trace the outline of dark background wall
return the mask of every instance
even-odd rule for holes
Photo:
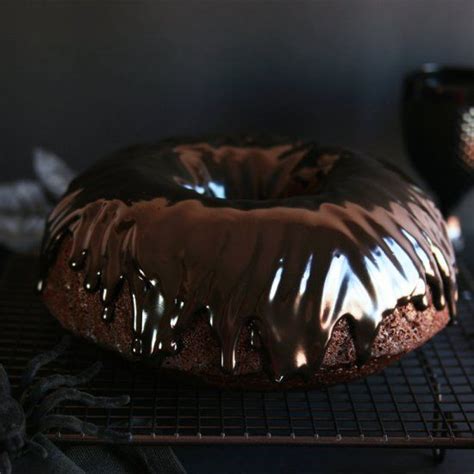
[[[401,160],[404,154],[400,136],[398,111],[400,87],[403,75],[424,62],[474,65],[474,2],[453,0],[383,1],[365,0],[294,2],[177,1],[173,2],[21,0],[0,3],[0,181],[31,175],[31,148],[39,144],[54,151],[79,170],[106,152],[133,142],[148,141],[169,135],[216,132],[267,131],[318,137],[322,142],[343,144]]]

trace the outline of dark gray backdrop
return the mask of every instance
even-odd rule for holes
[[[176,1],[172,2],[35,0],[10,2],[2,0],[0,4],[0,181],[31,174],[30,156],[33,145],[42,145],[55,151],[77,169],[81,169],[101,155],[123,145],[184,133],[267,131],[318,137],[322,142],[342,144],[381,154],[397,160],[402,159],[403,149],[400,138],[398,110],[400,86],[403,75],[425,61],[474,66],[474,2],[467,0],[379,1],[365,0],[294,2]]]

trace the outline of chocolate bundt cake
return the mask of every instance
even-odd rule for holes
[[[73,181],[64,197],[49,217],[42,249],[42,280],[38,283],[47,307],[66,329],[135,360],[146,360],[171,373],[187,375],[217,386],[268,389],[327,385],[371,374],[427,341],[446,325],[455,312],[456,291],[454,254],[441,216],[431,200],[409,179],[391,165],[343,149],[322,147],[312,142],[245,138],[205,140],[165,140],[153,145],[131,147],[105,158]]]

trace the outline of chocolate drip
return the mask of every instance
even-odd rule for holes
[[[384,314],[411,300],[419,309],[428,307],[428,292],[439,310],[447,305],[454,316],[456,293],[454,256],[442,217],[430,199],[407,178],[388,165],[339,149],[321,148],[312,143],[291,143],[261,144],[250,139],[244,143],[167,142],[127,149],[101,161],[72,183],[65,197],[49,217],[42,255],[45,276],[64,235],[72,235],[71,269],[84,271],[84,287],[91,292],[100,291],[104,322],[113,320],[114,303],[124,281],[128,282],[132,304],[133,354],[142,357],[157,357],[178,351],[180,333],[198,311],[205,311],[220,343],[223,369],[231,372],[236,369],[235,347],[243,326],[251,323],[253,343],[266,351],[270,373],[277,382],[295,373],[310,375],[321,364],[332,330],[340,318],[349,316],[360,364],[370,356],[371,346]]]

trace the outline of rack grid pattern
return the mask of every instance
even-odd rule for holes
[[[459,314],[458,324],[449,327],[420,349],[408,355],[379,374],[348,384],[342,384],[322,390],[270,392],[225,391],[196,385],[183,385],[163,377],[155,370],[132,364],[111,353],[76,339],[64,356],[40,370],[39,377],[55,373],[76,373],[99,359],[105,364],[102,370],[83,390],[96,395],[111,395],[129,394],[132,400],[128,406],[112,409],[88,408],[73,402],[64,403],[57,409],[58,413],[72,415],[101,426],[132,433],[132,443],[166,444],[183,443],[264,443],[415,447],[432,447],[440,459],[444,448],[474,448],[474,281],[461,262]],[[17,258],[10,262],[0,285],[0,360],[5,366],[15,388],[28,361],[36,354],[49,349],[59,340],[64,331],[49,314],[33,291],[33,279],[25,283],[24,276],[34,264],[33,259]],[[65,432],[50,432],[49,437],[67,442],[99,442],[92,437]]]

